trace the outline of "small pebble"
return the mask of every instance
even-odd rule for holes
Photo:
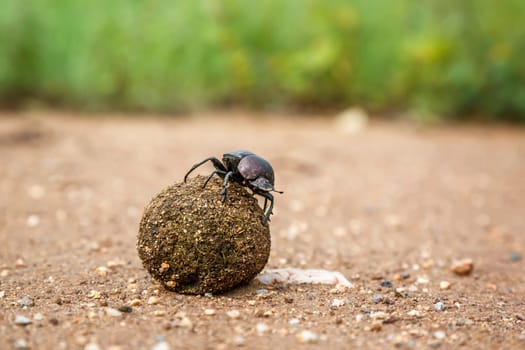
[[[42,314],[43,313],[35,313],[33,317],[33,320],[38,321],[42,321],[44,317]]]
[[[438,340],[434,341],[432,340],[427,343],[428,347],[433,348],[437,348],[441,347],[442,344]]]
[[[427,260],[422,263],[421,266],[424,269],[428,269],[434,266],[435,264],[434,260],[430,259],[431,260]]]
[[[124,348],[122,346],[118,345],[110,345],[104,350],[124,350]]]
[[[451,267],[451,269],[455,274],[463,276],[469,275],[472,271],[474,267],[474,263],[473,263],[472,259],[467,258],[459,260],[455,261],[454,261]]]
[[[434,304],[434,309],[437,311],[443,311],[445,310],[445,306],[444,302],[440,301]]]
[[[253,313],[254,316],[257,317],[263,317],[264,313],[262,310],[258,309],[256,309]]]
[[[125,265],[125,262],[122,260],[111,260],[107,262],[106,265],[109,268],[115,268],[120,267]]]
[[[5,291],[0,291],[0,299],[4,297],[5,295]]]
[[[336,294],[343,293],[349,288],[346,285],[339,283],[334,287],[336,288],[332,288],[329,292],[331,294]]]
[[[231,310],[226,313],[229,318],[234,319],[238,319],[240,317],[240,313],[239,311],[234,309],[235,310]]]
[[[443,290],[447,290],[451,287],[451,283],[447,281],[441,281],[440,284],[440,289]]]
[[[429,283],[429,279],[425,276],[421,276],[417,277],[416,283],[419,284],[427,284]]]
[[[393,284],[390,280],[383,280],[380,285],[382,286],[380,287],[390,288],[394,285]]]
[[[152,305],[157,305],[159,303],[160,299],[158,297],[154,296],[150,296],[148,299],[147,304]]]
[[[485,288],[493,290],[496,290],[497,289],[497,285],[496,285],[492,283],[489,282],[485,284]]]
[[[28,343],[25,339],[20,339],[16,340],[14,345],[16,349],[30,349],[30,347]]]
[[[26,222],[28,227],[35,227],[39,225],[40,223],[40,217],[37,215],[34,214],[29,216],[28,217]]]
[[[376,332],[381,331],[383,326],[383,322],[380,320],[374,320],[370,325],[369,329],[371,330],[369,331],[374,331]]]
[[[417,310],[414,309],[412,310],[407,313],[409,316],[418,317],[418,318],[421,317],[421,312]]]
[[[95,269],[95,273],[101,276],[107,276],[110,271],[108,267],[104,266],[100,266]]]
[[[208,316],[212,316],[216,314],[216,311],[213,309],[205,309],[204,311],[204,315]]]
[[[256,326],[256,332],[260,335],[265,333],[269,331],[269,329],[270,329],[268,325],[264,323],[258,323]]]
[[[377,304],[378,303],[382,302],[384,300],[384,296],[381,294],[376,294],[372,297],[372,301]]]
[[[268,289],[258,289],[257,291],[256,289],[256,294],[260,295],[264,295],[269,293]]]
[[[165,341],[163,340],[155,344],[152,348],[152,350],[168,350],[170,349],[169,344]]]
[[[334,298],[331,304],[332,309],[333,308],[337,308],[345,305],[346,304],[345,300],[341,299]]]
[[[434,337],[437,339],[441,340],[445,338],[446,337],[446,333],[443,331],[437,331],[435,332],[434,333]]]
[[[132,307],[127,305],[123,305],[118,308],[118,311],[126,313],[128,313],[132,312]]]
[[[263,312],[262,316],[265,317],[269,317],[273,316],[274,312],[272,310],[268,310],[264,312]]]
[[[17,325],[25,326],[30,324],[33,322],[28,318],[26,317],[21,315],[17,315],[14,322]]]
[[[241,336],[235,336],[233,340],[233,344],[240,347],[240,346],[244,346],[246,342],[245,338]]]
[[[189,329],[193,328],[193,322],[187,317],[183,317],[180,321],[178,325],[183,328],[185,328]]]
[[[302,331],[296,335],[296,340],[300,343],[314,343],[318,341],[319,337],[316,333],[308,330],[304,330]]]
[[[155,310],[153,313],[154,316],[157,317],[162,317],[166,315],[166,311],[164,310]]]
[[[416,337],[423,337],[428,335],[428,331],[423,329],[417,328],[413,328],[408,331],[409,336],[410,335]]]
[[[388,317],[387,313],[380,311],[376,312],[374,312],[370,313],[370,318],[374,320],[383,320],[388,318]]]
[[[294,318],[290,319],[288,323],[291,325],[296,325],[300,323],[300,320],[297,318]]]
[[[136,298],[129,301],[129,305],[132,306],[132,307],[141,305],[141,303],[142,303],[140,299]]]
[[[512,252],[509,257],[509,260],[512,262],[516,262],[522,260],[522,255],[516,252]]]
[[[14,266],[16,267],[14,268],[21,268],[26,267],[26,263],[25,262],[22,258],[18,258],[15,262]]]
[[[102,294],[98,291],[94,290],[91,290],[88,294],[87,296],[90,298],[95,299],[100,299],[102,298]]]
[[[89,343],[84,346],[84,350],[99,350],[101,349],[99,345],[95,343]]]
[[[114,317],[118,317],[122,316],[122,314],[119,310],[109,307],[108,306],[105,310],[106,314],[109,316]]]
[[[403,288],[404,287],[399,287],[395,289],[395,295],[399,297],[407,298],[409,295],[408,291]]]
[[[57,326],[59,324],[59,320],[58,319],[53,317],[54,318],[50,318],[49,321],[49,323],[54,326]]]
[[[35,305],[33,299],[27,296],[26,296],[22,298],[18,300],[17,299],[17,304],[22,307],[31,307]]]

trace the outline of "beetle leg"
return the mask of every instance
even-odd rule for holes
[[[267,207],[268,202],[268,198],[264,197],[264,203],[263,212],[265,212]]]
[[[230,171],[225,174],[223,183],[222,184],[222,188],[221,193],[222,197],[221,200],[223,203],[226,201],[227,197],[227,186],[230,176],[234,175],[232,171]]]
[[[211,161],[216,170],[222,171],[222,172],[226,173],[227,171],[226,167],[224,166],[220,160],[215,157],[209,157],[198,163],[192,166],[190,170],[185,174],[184,178],[184,182],[186,182],[188,175],[194,170],[208,161]]]
[[[217,174],[222,177],[227,173],[221,170],[215,170],[210,174],[204,183],[202,187],[202,188],[206,188],[205,187],[210,180],[213,176],[213,175]]]
[[[268,209],[264,215],[262,219],[262,222],[264,226],[269,220],[270,222],[270,215],[274,214],[273,213],[274,198],[273,195],[267,192],[261,192],[257,194],[259,194],[265,198],[265,210],[266,208],[266,201],[268,200],[270,203],[270,205]]]

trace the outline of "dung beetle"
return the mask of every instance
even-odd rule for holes
[[[184,182],[186,182],[188,175],[198,167],[209,161],[211,161],[215,169],[208,177],[203,185],[203,189],[211,178],[216,174],[223,178],[221,194],[221,200],[224,204],[227,198],[227,187],[228,181],[233,181],[252,190],[253,193],[261,196],[265,198],[263,211],[266,211],[262,220],[263,225],[267,223],[272,212],[274,203],[274,197],[270,192],[284,193],[274,189],[274,172],[272,167],[269,162],[249,151],[243,150],[237,150],[229,152],[223,154],[222,162],[215,157],[210,157],[192,166],[190,170],[184,175]],[[267,211],[266,210],[268,201],[271,202]]]

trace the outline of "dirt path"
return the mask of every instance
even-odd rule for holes
[[[268,349],[291,348],[424,348],[428,347],[516,349],[525,347],[525,230],[525,130],[476,127],[421,129],[395,123],[374,123],[359,134],[345,134],[330,121],[277,116],[246,118],[239,112],[232,120],[218,114],[212,118],[177,119],[112,116],[93,118],[72,118],[66,114],[34,113],[27,115],[0,115],[0,348],[63,349],[229,349],[237,347]],[[162,290],[142,268],[135,249],[136,234],[143,207],[164,187],[181,179],[189,166],[205,157],[238,148],[250,149],[270,160],[276,172],[276,187],[286,192],[278,196],[271,226],[273,247],[268,267],[323,268],[343,272],[357,287],[344,293],[332,294],[330,286],[264,286],[257,282],[217,297],[182,296]],[[453,259],[471,257],[476,267],[470,276],[460,277],[449,271]],[[450,289],[440,289],[441,281],[451,282]],[[134,304],[130,311],[119,307]]]

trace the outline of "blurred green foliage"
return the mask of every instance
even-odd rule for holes
[[[521,0],[396,0],[348,0],[263,0],[255,2],[236,0],[169,1],[165,0],[89,0],[2,0],[0,15],[0,99],[4,105],[35,98],[85,108],[141,109],[167,111],[235,103],[258,107],[267,106],[339,107],[356,104],[377,111],[414,109],[426,112],[418,114],[460,118],[473,115],[525,121],[525,1]]]

